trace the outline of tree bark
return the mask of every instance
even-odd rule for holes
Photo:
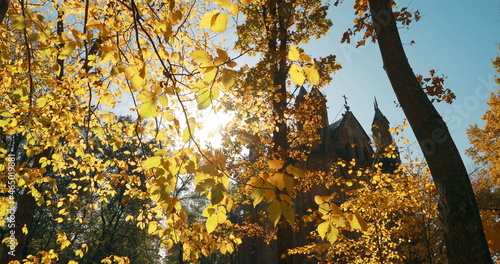
[[[438,193],[438,204],[443,223],[444,236],[448,259],[450,263],[493,263],[490,254],[481,221],[477,204],[467,172],[459,152],[452,139],[447,126],[426,95],[412,70],[405,54],[391,7],[391,0],[369,0],[370,11],[374,22],[375,30],[385,69],[398,100],[412,128],[427,161]]]
[[[28,233],[31,229],[31,225],[33,220],[34,210],[36,205],[36,201],[30,192],[28,188],[25,188],[23,192],[17,200],[17,209],[14,215],[16,217],[12,223],[16,226],[11,230],[15,233],[13,235],[17,241],[17,244],[12,253],[11,249],[5,243],[3,246],[3,251],[0,263],[9,263],[10,261],[21,260],[24,249],[27,243],[27,238],[29,233],[25,235],[22,231],[22,229],[25,225],[28,229]],[[53,149],[46,149],[41,153],[34,157],[33,168],[40,168],[40,159],[43,157],[48,157]]]

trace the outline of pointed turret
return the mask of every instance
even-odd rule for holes
[[[392,151],[390,147],[394,141],[391,134],[389,130],[390,124],[388,120],[383,114],[379,108],[377,101],[375,97],[374,104],[374,108],[375,112],[374,117],[372,124],[372,136],[374,140],[376,151],[376,163],[383,162],[382,168],[383,172],[388,173],[392,173],[397,167],[400,162],[399,153],[397,147]]]
[[[371,130],[372,132],[376,150],[377,153],[384,152],[385,148],[392,144],[393,140],[392,136],[389,131],[389,122],[387,118],[383,114],[379,108],[377,101],[375,97],[374,104],[374,108],[375,112]]]

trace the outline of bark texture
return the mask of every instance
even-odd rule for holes
[[[443,222],[444,235],[447,254],[450,263],[493,263],[490,254],[481,221],[477,204],[467,172],[458,150],[445,123],[421,87],[411,68],[404,51],[391,7],[391,0],[369,0],[370,11],[375,26],[375,30],[385,69],[398,100],[412,128],[426,159],[438,192],[438,201],[439,209]]]

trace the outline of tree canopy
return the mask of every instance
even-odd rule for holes
[[[258,254],[270,263],[295,263],[308,259],[318,262],[364,263],[371,262],[446,262],[446,248],[443,244],[443,222],[438,220],[437,191],[425,162],[415,159],[405,147],[407,140],[371,146],[367,135],[364,145],[357,139],[340,146],[352,155],[345,159],[331,153],[331,135],[336,127],[328,123],[325,100],[321,92],[341,67],[334,54],[316,59],[305,52],[304,45],[327,34],[333,24],[327,17],[330,5],[322,1],[299,0],[127,1],[104,0],[26,1],[12,1],[0,30],[0,156],[5,161],[0,165],[2,194],[0,210],[3,244],[1,263],[149,263],[163,261],[170,263],[246,263]],[[372,22],[367,1],[355,1],[356,21],[342,39],[348,42],[353,34],[364,33],[361,45],[367,40],[376,40],[377,25]],[[224,112],[232,118],[218,133],[222,135],[221,146],[210,144],[205,134],[210,112]],[[443,79],[431,73],[431,77],[418,79],[426,93],[439,101],[451,102],[455,95],[442,86]],[[474,128],[473,156],[495,168],[488,156],[493,150],[478,144],[493,134]],[[419,13],[395,7],[394,20],[405,26],[421,17]],[[405,127],[390,128],[396,137]],[[494,225],[499,221],[491,216],[487,223]],[[1,1],[0,10],[10,1]],[[344,116],[353,118],[347,108]],[[408,155],[402,162],[398,156]]]

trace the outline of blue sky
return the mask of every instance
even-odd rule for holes
[[[421,12],[423,18],[418,22],[412,24],[410,29],[401,29],[400,34],[404,43],[414,40],[415,45],[404,45],[410,63],[415,73],[427,76],[430,69],[436,69],[438,74],[447,76],[445,85],[456,94],[457,98],[453,104],[434,103],[446,122],[470,172],[474,168],[474,164],[464,153],[469,146],[466,130],[471,124],[479,124],[481,128],[485,123],[480,119],[487,107],[489,92],[496,92],[499,87],[494,82],[495,71],[492,66],[491,61],[498,53],[500,26],[500,2],[492,0],[475,1],[429,0],[420,0],[416,1],[398,1],[399,4]],[[330,18],[335,22],[329,35],[319,40],[314,40],[305,47],[307,53],[316,57],[331,53],[336,55],[343,68],[334,75],[332,83],[322,91],[327,95],[329,111],[329,121],[333,122],[340,117],[339,112],[343,111],[344,100],[341,95],[346,95],[352,111],[366,130],[370,131],[371,122],[373,117],[373,100],[376,95],[380,108],[394,126],[401,124],[404,117],[402,110],[395,105],[396,98],[384,71],[377,44],[369,43],[365,46],[356,49],[354,44],[340,44],[342,33],[353,24],[354,12],[351,1],[346,0],[339,7],[332,6],[330,10]],[[413,134],[409,129],[403,134],[411,140],[415,141]],[[411,149],[420,154],[418,146],[414,143]]]

